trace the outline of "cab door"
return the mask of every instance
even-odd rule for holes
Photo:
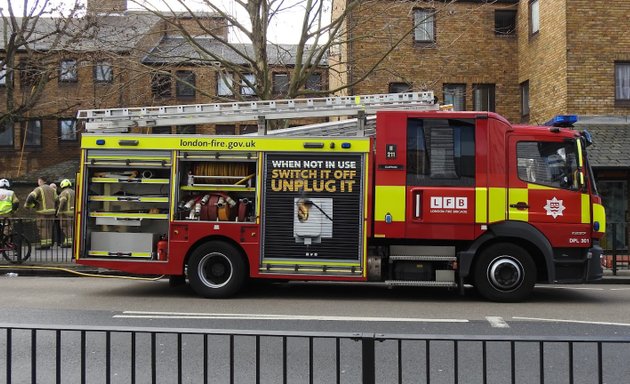
[[[426,238],[462,240],[474,238],[475,204],[475,119],[449,118],[439,118],[409,119],[407,128],[406,195],[406,238]]]
[[[590,202],[589,195],[583,191],[583,177],[580,177],[581,167],[580,153],[575,140],[559,137],[541,139],[531,136],[511,135],[509,139],[510,156],[509,162],[508,219],[528,222],[545,234],[553,247],[583,247],[590,243]]]

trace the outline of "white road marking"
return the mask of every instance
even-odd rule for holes
[[[539,288],[558,289],[579,290],[588,290],[601,291],[606,290],[605,288],[585,287],[578,287],[558,286],[538,286],[535,288]]]
[[[164,319],[206,319],[229,320],[290,320],[323,321],[353,321],[376,322],[418,322],[451,323],[469,323],[468,319],[446,319],[424,318],[372,317],[332,316],[303,315],[263,314],[228,314],[206,313],[157,312],[131,311],[124,311],[123,314],[114,315],[113,318],[141,318]]]
[[[622,326],[626,326],[630,327],[630,323],[605,322],[593,321],[584,321],[576,320],[558,319],[538,318],[524,317],[512,317],[512,319],[517,320],[539,321],[544,322],[572,323],[580,324],[599,325]]]
[[[619,291],[630,290],[630,288],[613,288],[609,290],[613,291]]]
[[[489,322],[492,327],[497,328],[509,328],[509,325],[504,320],[502,317],[492,316],[486,316],[486,320]]]

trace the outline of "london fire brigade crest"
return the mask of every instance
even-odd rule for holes
[[[555,196],[552,200],[547,200],[547,204],[544,207],[547,213],[547,215],[551,216],[555,219],[559,216],[563,216],[563,211],[566,209],[563,204],[563,200],[558,200]]]

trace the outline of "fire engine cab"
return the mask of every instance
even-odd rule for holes
[[[602,278],[600,239],[604,233],[605,215],[586,155],[591,136],[568,127],[570,120],[540,127],[512,125],[497,113],[441,111],[430,92],[400,94],[79,111],[87,132],[82,135],[82,160],[77,185],[75,262],[139,274],[169,275],[173,280],[187,279],[194,290],[203,297],[225,297],[237,293],[247,279],[310,280],[384,283],[390,286],[423,286],[457,288],[463,293],[465,284],[474,286],[484,298],[496,301],[524,300],[538,283],[582,283]],[[267,120],[360,114],[358,119],[272,131],[254,136],[168,135],[142,133],[146,127],[258,120],[260,133],[264,133]]]

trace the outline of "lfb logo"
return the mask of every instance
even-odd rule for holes
[[[451,197],[431,196],[431,201],[430,205],[431,209],[467,209],[467,197]]]

